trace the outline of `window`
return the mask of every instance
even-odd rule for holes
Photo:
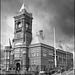
[[[47,57],[46,56],[46,51],[47,50],[43,49],[43,56]]]
[[[31,29],[31,26],[29,24],[29,29]]]
[[[26,28],[28,28],[28,22],[26,25]]]
[[[20,22],[19,27],[19,28],[23,26],[22,25]]]
[[[34,53],[32,53],[32,58],[34,55]]]
[[[6,51],[5,53],[5,60],[6,58]]]
[[[36,64],[36,60],[32,60],[32,64],[35,65]]]
[[[27,61],[23,60],[23,65],[25,65],[25,62]]]
[[[38,53],[37,51],[36,56],[39,56],[39,52]]]
[[[9,56],[6,58],[9,59]]]
[[[7,59],[9,59],[9,52],[7,52]]]
[[[45,52],[44,54],[43,52],[43,56],[46,56]]]
[[[15,49],[15,53],[20,53],[20,49]]]
[[[26,24],[26,29],[28,29],[28,25],[29,26],[27,22]]]
[[[15,57],[19,57],[20,55],[20,49],[15,49]]]
[[[11,55],[13,55],[13,51],[12,50]]]
[[[50,50],[48,54],[51,55],[53,55],[53,51]]]
[[[9,64],[9,62],[6,63]]]
[[[40,51],[39,48],[36,48],[36,56],[39,56],[40,55]]]
[[[17,53],[16,52],[15,57],[19,57],[19,53]]]
[[[24,49],[22,53],[22,50],[21,53],[25,54],[26,52]]]
[[[49,59],[49,63],[54,61],[53,60],[53,59]]]
[[[36,56],[36,53],[34,51],[34,56]]]
[[[61,55],[60,53],[60,57],[61,59]]]
[[[64,56],[64,60],[66,58],[65,54]]]
[[[20,52],[20,57],[22,57],[22,52]]]
[[[29,58],[31,55],[31,50],[29,50]]]
[[[17,33],[17,38],[22,38],[22,33],[18,32],[20,33]]]
[[[32,53],[32,57],[36,56],[36,52],[32,52],[31,55]]]
[[[10,64],[12,64],[13,63],[11,59]]]
[[[34,60],[34,64],[36,64],[36,60]]]
[[[31,53],[29,53],[29,57],[31,57]]]
[[[15,24],[15,29],[17,29],[17,24]]]
[[[17,22],[17,28],[18,28],[22,27],[22,23],[21,22]]]

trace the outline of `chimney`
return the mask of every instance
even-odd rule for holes
[[[43,30],[40,30],[39,32],[39,36],[43,39],[44,39],[43,32]]]

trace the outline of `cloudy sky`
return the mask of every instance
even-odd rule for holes
[[[44,30],[45,39],[49,42],[48,43],[52,44],[53,42],[53,36],[54,30],[53,32],[53,27],[55,27],[56,40],[56,44],[58,44],[58,41],[61,40],[61,45],[62,45],[64,49],[66,49],[71,52],[75,51],[74,50],[74,25],[75,27],[74,22],[74,12],[73,14],[74,8],[74,0],[1,0],[1,45],[2,47],[6,45],[10,45],[8,43],[10,42],[8,42],[10,37],[11,41],[14,36],[13,34],[14,32],[14,21],[13,16],[14,18],[15,13],[19,11],[23,3],[25,3],[27,11],[32,13],[33,15],[33,35],[34,35],[40,31],[38,30],[42,30],[40,29]],[[64,47],[67,46],[68,46],[68,48]]]

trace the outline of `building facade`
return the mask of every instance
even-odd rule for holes
[[[42,71],[46,69],[47,70],[48,70],[54,67],[54,56],[53,58],[54,52],[53,47],[40,43],[36,43],[38,44],[34,44],[30,45],[29,49],[29,53],[30,65],[31,70],[34,71],[38,65],[39,68],[39,71]],[[36,65],[37,65],[37,66],[36,67]],[[35,68],[35,69],[34,70],[34,68]]]
[[[14,54],[14,59],[13,63],[14,63],[16,67],[18,63],[21,67],[21,69],[25,69],[26,68],[27,70],[29,63],[28,59],[29,61],[28,53],[29,49],[29,45],[30,45],[32,38],[32,21],[33,17],[32,19],[32,14],[27,12],[25,8],[25,5],[23,4],[19,12],[15,15],[14,20],[15,18],[15,24],[14,33],[13,46],[14,44],[13,48]]]
[[[73,67],[73,54],[69,52],[58,49],[56,50],[57,62],[57,67],[59,68],[63,67],[68,70],[68,69]]]
[[[6,60],[6,70],[7,68],[7,67],[13,69],[14,69],[18,66],[16,65],[20,65],[20,70],[24,70],[35,71],[38,67],[38,71],[40,71],[47,70],[47,71],[54,68],[55,66],[55,60],[54,62],[55,57],[53,56],[55,56],[54,51],[54,47],[53,47],[49,45],[47,45],[47,41],[46,43],[44,36],[43,35],[43,30],[39,31],[39,35],[35,35],[37,36],[34,38],[32,38],[32,20],[33,18],[31,13],[28,13],[26,9],[24,4],[23,4],[19,12],[14,16],[14,21],[15,19],[14,24],[15,22],[14,31],[14,35],[12,48],[11,48],[6,47],[5,49],[5,53],[9,56],[4,56],[6,57],[5,62]],[[56,50],[57,62],[57,67],[61,67],[63,66],[65,67],[71,65],[69,68],[74,66],[72,66],[73,64],[73,54],[69,52],[63,51],[58,49]]]
[[[8,70],[10,66],[10,55],[11,57],[10,53],[11,55],[11,50],[10,46],[6,46],[4,52],[5,57],[4,60],[4,69]]]

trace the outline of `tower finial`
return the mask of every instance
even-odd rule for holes
[[[11,42],[9,37],[9,45],[11,49],[12,47]]]
[[[27,9],[26,8],[25,4],[23,2],[22,6],[19,11],[20,12],[23,10]]]

